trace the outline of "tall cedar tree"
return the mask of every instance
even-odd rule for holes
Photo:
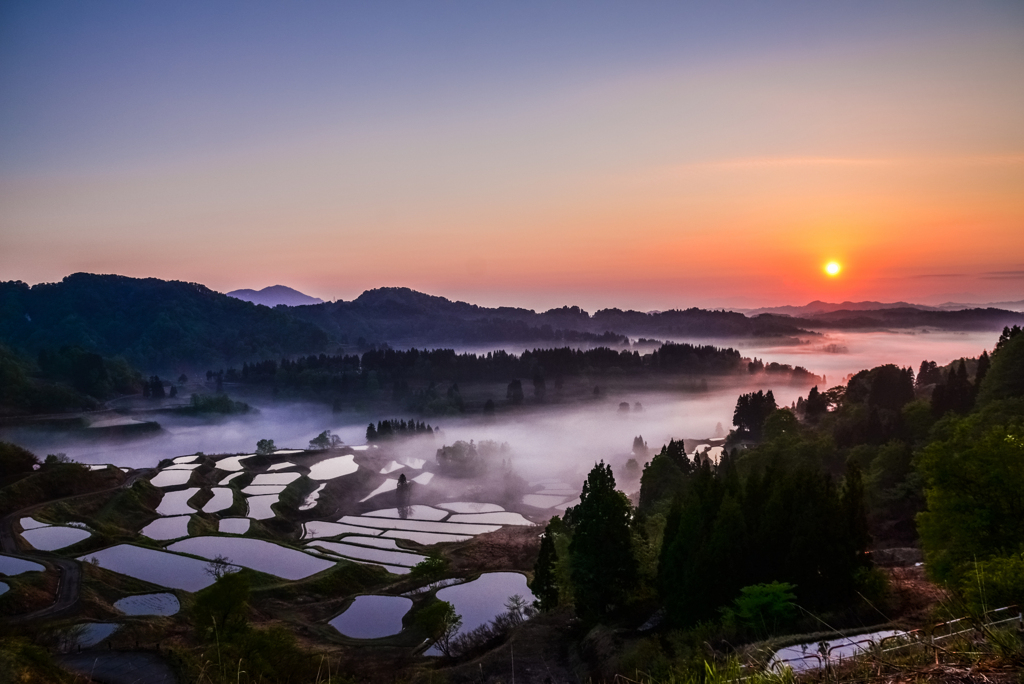
[[[530,586],[531,590],[536,598],[535,607],[541,610],[550,610],[558,606],[559,591],[555,571],[557,556],[554,540],[555,535],[562,525],[559,518],[555,515],[549,523],[542,536],[539,554],[534,569],[534,578]]]
[[[571,520],[575,529],[569,546],[576,611],[586,621],[596,621],[622,603],[629,589],[635,585],[638,570],[633,552],[630,528],[631,506],[625,495],[615,489],[615,482],[611,467],[602,461],[593,468],[582,488],[581,503],[571,510]]]

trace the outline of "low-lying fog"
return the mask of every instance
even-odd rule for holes
[[[728,431],[738,394],[756,389],[773,389],[780,405],[789,405],[809,389],[745,377],[710,379],[708,392],[628,391],[611,388],[601,400],[522,407],[516,410],[500,410],[493,416],[416,418],[443,428],[441,437],[414,439],[392,447],[432,462],[436,448],[460,440],[493,440],[510,443],[515,469],[528,480],[557,476],[579,482],[596,461],[604,459],[619,467],[628,459],[634,436],[641,435],[654,452],[671,438],[704,438],[713,436],[718,422]],[[383,416],[349,410],[336,414],[323,404],[304,403],[274,404],[257,404],[258,414],[208,421],[165,415],[157,417],[164,430],[154,435],[115,443],[73,441],[66,432],[46,432],[24,429],[6,430],[0,436],[29,448],[41,457],[58,451],[84,463],[113,463],[120,466],[147,467],[156,465],[161,459],[191,453],[252,453],[259,439],[273,439],[279,448],[303,448],[319,433],[328,428],[348,445],[363,444],[367,422],[405,416],[391,412]],[[802,366],[817,374],[826,374],[829,386],[841,383],[845,375],[890,361],[916,370],[923,358],[944,364],[963,356],[975,356],[995,345],[997,333],[916,333],[856,333],[830,336],[802,346],[739,346],[743,355]],[[629,402],[629,412],[619,411],[620,402]]]

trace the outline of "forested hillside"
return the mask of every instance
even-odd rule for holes
[[[781,634],[864,627],[897,610],[887,575],[876,568],[868,550],[922,545],[928,574],[951,592],[956,610],[978,614],[990,609],[1024,602],[1024,513],[1020,493],[1024,488],[1024,335],[1019,327],[1005,328],[992,353],[975,361],[970,375],[963,360],[943,369],[924,361],[916,378],[913,369],[884,365],[855,374],[847,384],[822,391],[815,388],[793,408],[778,408],[770,392],[744,395],[737,402],[734,431],[720,463],[688,457],[681,441],[671,441],[645,466],[636,508],[616,487],[610,467],[597,464],[584,485],[580,504],[550,522],[543,536],[532,587],[542,611],[571,609],[593,629],[587,639],[614,625],[636,625],[652,612],[665,618],[614,656],[613,672],[641,666],[656,679],[701,667],[709,647],[735,653],[741,644]]]
[[[184,367],[241,362],[246,359],[323,351],[329,343],[329,336],[318,327],[290,316],[285,310],[262,307],[217,293],[200,284],[80,273],[69,276],[59,283],[30,286],[20,282],[0,282],[0,342],[35,356],[40,350],[76,347],[108,357],[121,356],[131,364],[149,371],[175,370]]]

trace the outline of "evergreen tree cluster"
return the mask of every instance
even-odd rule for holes
[[[762,472],[754,471],[741,479],[734,459],[726,456],[716,469],[707,462],[676,474],[680,484],[668,516],[658,564],[658,588],[670,616],[677,624],[688,625],[712,618],[746,586],[779,581],[793,584],[801,604],[811,609],[841,606],[854,598],[858,571],[869,565],[865,553],[868,541],[863,486],[856,464],[850,467],[842,487],[837,487],[829,475],[817,467],[777,459]],[[668,454],[654,458],[670,461]]]
[[[511,450],[507,442],[500,443],[490,440],[484,440],[478,443],[473,440],[466,442],[461,439],[450,445],[444,445],[436,451],[435,458],[441,472],[453,477],[472,477],[482,472],[492,460],[501,457],[506,464],[511,454]]]
[[[366,432],[366,442],[384,441],[395,437],[402,437],[427,434],[434,435],[434,428],[430,425],[421,421],[398,419],[386,419],[377,422],[377,424],[369,423]]]
[[[981,610],[1024,601],[1024,505],[1020,492],[1024,491],[1024,336],[1017,327],[1005,329],[991,356],[991,365],[983,370],[979,363],[975,406],[964,415],[951,408],[934,426],[929,443],[921,450],[915,463],[923,482],[927,507],[916,518],[930,574],[954,589],[958,589],[974,608]]]
[[[754,393],[744,394],[739,397],[734,411],[733,422],[737,429],[738,437],[760,440],[762,435],[762,428],[765,420],[777,407],[775,398],[771,389],[766,393],[760,390]]]

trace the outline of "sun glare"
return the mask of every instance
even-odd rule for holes
[[[831,276],[835,276],[839,274],[841,267],[839,263],[835,261],[831,261],[826,264],[825,269],[826,273]]]

